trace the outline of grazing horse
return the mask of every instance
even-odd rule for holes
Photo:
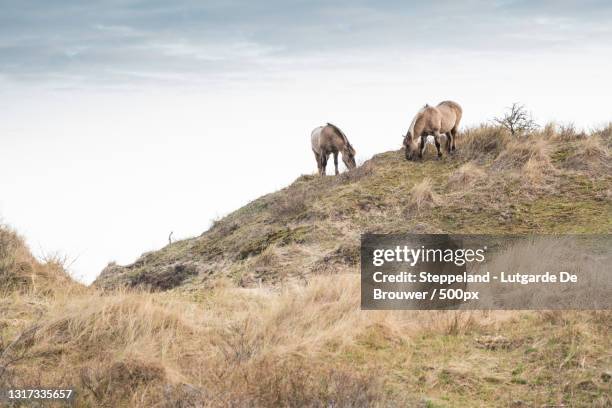
[[[414,160],[417,155],[421,160],[427,137],[431,134],[434,138],[435,144],[439,159],[442,155],[439,138],[442,134],[446,134],[446,149],[449,154],[456,150],[455,141],[459,125],[462,115],[462,109],[457,103],[450,101],[443,101],[435,107],[426,105],[416,114],[404,139],[403,144],[405,147],[405,155],[407,160]]]
[[[356,167],[355,156],[356,152],[348,140],[346,136],[339,128],[332,124],[328,123],[324,126],[318,127],[312,131],[311,136],[312,149],[316,159],[319,173],[321,176],[325,175],[327,161],[330,154],[334,155],[335,174],[339,175],[338,164],[338,153],[342,152],[342,160],[348,169],[353,169]]]

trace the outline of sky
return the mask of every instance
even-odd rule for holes
[[[489,121],[514,102],[524,103],[540,124],[555,120],[589,130],[612,121],[610,106],[612,54],[612,4],[608,1],[306,1],[138,1],[0,0],[0,219],[20,232],[39,257],[57,254],[67,257],[71,275],[89,284],[108,262],[131,263],[141,254],[165,246],[171,231],[176,239],[200,235],[216,219],[263,195],[288,185],[301,174],[313,174],[317,169],[309,143],[312,129],[329,121],[339,125],[355,147],[360,162],[377,153],[397,149],[414,115],[423,104],[452,99],[464,106],[463,128]]]

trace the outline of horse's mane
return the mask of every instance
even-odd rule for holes
[[[410,134],[412,139],[414,132],[414,128],[418,118],[426,109],[430,107],[430,105],[429,104],[425,104],[417,113],[414,117],[408,130],[407,135]]]
[[[341,137],[344,141],[350,150],[354,152],[354,148],[353,148],[345,134],[336,126],[328,122],[327,125],[331,127],[337,135]]]

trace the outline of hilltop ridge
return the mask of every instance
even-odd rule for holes
[[[526,137],[513,137],[500,128],[486,125],[465,130],[459,137],[457,154],[435,160],[432,150],[422,162],[407,162],[400,150],[377,154],[357,168],[335,177],[301,176],[287,188],[261,197],[218,221],[201,236],[173,243],[159,250],[145,254],[134,263],[126,266],[110,264],[93,284],[100,287],[126,286],[165,290],[181,286],[209,285],[222,278],[246,287],[264,284],[277,284],[290,279],[305,279],[309,276],[340,271],[355,270],[358,260],[359,235],[364,232],[473,233],[586,233],[609,232],[612,228],[609,184],[611,180],[609,153],[612,129],[611,125],[588,135],[552,124]]]

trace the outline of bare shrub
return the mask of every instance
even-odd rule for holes
[[[507,130],[514,136],[520,136],[536,130],[540,127],[533,118],[531,113],[527,111],[524,105],[518,103],[514,103],[509,107],[507,108],[507,112],[501,117],[496,117],[492,121]]]
[[[440,199],[438,195],[434,192],[431,179],[425,178],[420,182],[415,185],[410,191],[409,208],[417,211],[418,212],[427,208],[430,208],[440,203]]]

